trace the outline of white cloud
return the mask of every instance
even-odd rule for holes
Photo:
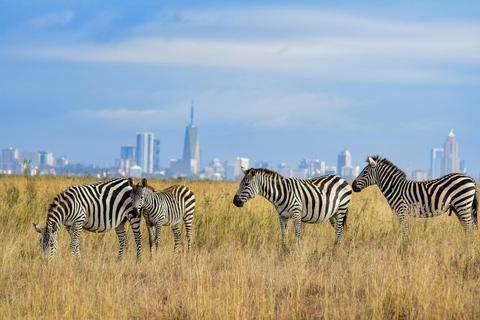
[[[64,25],[68,24],[72,20],[74,16],[74,12],[72,11],[63,11],[65,12],[53,13],[48,14],[32,19],[29,24],[35,27],[39,28],[48,27],[54,25]]]
[[[254,9],[184,12],[178,20],[173,23],[168,19],[161,18],[135,28],[134,37],[117,42],[65,44],[8,50],[12,53],[35,58],[74,61],[85,61],[101,63],[133,63],[155,65],[173,65],[218,68],[249,69],[255,71],[277,71],[311,77],[356,81],[451,84],[480,83],[478,75],[469,73],[465,66],[480,65],[480,24],[448,24],[430,23],[417,24],[349,16],[319,10],[279,9]],[[39,18],[39,25],[54,21],[63,21],[58,16]],[[165,25],[174,28],[171,35],[159,35],[157,31],[165,29]],[[64,14],[66,22],[74,14]],[[222,35],[222,29],[228,29]]]

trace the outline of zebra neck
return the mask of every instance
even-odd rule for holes
[[[159,208],[158,203],[162,203],[164,196],[162,193],[157,193],[149,189],[145,192],[144,203],[144,207],[149,214],[153,213],[155,208]]]
[[[383,195],[388,198],[392,191],[397,188],[401,186],[407,180],[401,176],[390,173],[386,173],[388,174],[379,175],[378,183],[377,184]]]
[[[47,230],[51,231],[52,233],[57,232],[64,221],[64,216],[60,213],[57,211],[53,211],[55,212],[49,212],[47,216],[46,226]]]
[[[259,181],[259,194],[271,202],[271,203],[276,204],[282,196],[279,193],[279,185],[281,185],[281,182],[279,178],[263,177]]]

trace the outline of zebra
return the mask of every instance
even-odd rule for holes
[[[470,177],[460,173],[452,173],[433,180],[421,182],[407,180],[405,173],[386,158],[382,158],[378,156],[367,156],[366,160],[368,164],[354,181],[352,186],[354,191],[358,192],[371,185],[376,184],[387,200],[393,212],[398,216],[400,223],[404,229],[404,236],[408,234],[407,215],[424,218],[439,216],[449,209],[456,214],[466,233],[472,237],[472,226],[477,224],[478,191],[475,181]]]
[[[328,219],[335,230],[337,244],[342,242],[343,229],[346,223],[348,208],[352,194],[352,189],[346,180],[336,175],[327,175],[311,179],[285,178],[276,172],[265,168],[251,168],[247,170],[242,167],[244,176],[234,197],[233,204],[238,207],[242,207],[247,201],[259,194],[265,198],[274,205],[279,215],[279,220],[281,229],[282,247],[286,249],[286,228],[289,217],[294,220],[294,226],[298,244],[301,244],[301,222],[310,223],[319,223]]]
[[[115,229],[120,245],[118,260],[122,260],[127,243],[127,234],[125,228],[126,219],[130,223],[134,234],[137,250],[137,261],[141,260],[141,241],[140,224],[141,216],[136,213],[131,204],[130,194],[132,189],[125,178],[117,178],[84,185],[75,185],[68,188],[56,196],[49,206],[45,228],[33,223],[36,230],[41,234],[40,243],[44,256],[48,262],[52,260],[58,248],[57,235],[63,223],[71,237],[71,257],[80,260],[79,236],[82,229],[97,233],[102,233]]]
[[[174,252],[178,254],[178,248],[181,238],[181,233],[179,227],[179,222],[183,219],[185,226],[188,243],[188,250],[191,250],[192,228],[192,221],[195,208],[195,195],[190,189],[182,185],[174,185],[160,191],[155,191],[152,187],[147,184],[147,179],[143,178],[141,183],[134,184],[133,180],[129,177],[128,182],[132,189],[131,197],[134,208],[144,216],[149,233],[150,254],[152,254],[152,248],[154,243],[158,247],[162,226],[166,226],[171,225],[174,236]]]

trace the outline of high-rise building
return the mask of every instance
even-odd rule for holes
[[[458,145],[452,128],[444,144],[443,175],[451,173],[460,172],[460,160],[458,156]]]
[[[67,158],[65,156],[61,156],[61,157],[55,159],[55,166],[62,169],[66,167],[67,166],[69,162]]]
[[[234,175],[235,179],[242,179],[243,177],[243,172],[241,168],[244,167],[242,168],[248,169],[249,167],[249,159],[247,158],[238,157],[235,159],[234,170]]]
[[[412,173],[412,179],[415,181],[426,181],[427,179],[427,175],[426,171],[420,170],[414,170]]]
[[[53,154],[50,152],[39,152],[40,156],[40,165],[47,166],[54,166],[54,161]]]
[[[154,139],[153,156],[153,171],[156,172],[160,171],[160,139]]]
[[[19,150],[11,147],[2,150],[2,157],[0,163],[0,170],[7,174],[17,174],[21,173],[21,166],[19,162]]]
[[[194,124],[193,120],[194,112],[193,102],[192,101],[191,112],[191,120],[190,124],[186,127],[185,140],[182,161],[183,159],[184,171],[189,175],[194,174],[198,174],[200,170],[200,155],[199,144],[198,127]]]
[[[324,173],[325,169],[325,162],[317,159],[311,160],[306,159],[302,159],[299,164],[297,168],[304,168],[308,169],[308,176],[311,177],[318,176]]]
[[[135,160],[136,156],[135,149],[135,147],[131,146],[123,146],[125,147],[121,147],[121,152],[120,159],[127,160]]]
[[[1,161],[5,164],[12,164],[18,161],[19,152],[18,149],[16,149],[11,147],[2,150],[2,157]]]
[[[442,176],[443,169],[442,169],[444,153],[444,149],[442,148],[433,148],[431,149],[430,162],[430,168],[429,175],[430,179],[434,179],[438,178]]]
[[[349,151],[345,149],[341,152],[340,153],[337,158],[337,164],[338,174],[342,174],[342,168],[345,167],[352,167],[352,162],[351,155]]]
[[[136,165],[140,166],[142,168],[142,172],[149,174],[153,173],[153,165],[154,143],[154,133],[149,133],[143,132],[141,133],[137,133],[136,161]]]

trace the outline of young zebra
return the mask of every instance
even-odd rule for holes
[[[141,216],[136,214],[131,204],[130,193],[132,189],[126,179],[119,178],[83,185],[75,185],[68,188],[54,198],[53,203],[49,205],[45,229],[34,223],[34,227],[42,235],[40,242],[45,257],[50,262],[58,249],[57,234],[63,223],[72,238],[70,244],[72,259],[75,255],[80,260],[79,236],[82,228],[92,232],[102,233],[115,229],[120,243],[120,248],[117,260],[122,260],[127,243],[127,235],[124,222],[129,221],[132,227],[137,248],[137,261],[141,260],[141,243],[140,222]]]
[[[286,245],[286,228],[289,217],[294,219],[295,234],[300,245],[301,239],[301,222],[310,223],[317,223],[329,220],[335,230],[337,242],[341,244],[343,229],[346,223],[347,212],[352,193],[352,189],[344,179],[335,175],[328,175],[307,180],[294,178],[285,179],[279,174],[271,170],[262,168],[253,168],[246,170],[242,167],[245,175],[234,197],[234,205],[241,208],[244,203],[260,194],[274,205],[279,215],[283,249]]]
[[[455,212],[457,216],[468,235],[472,236],[472,223],[476,225],[477,219],[478,193],[475,181],[471,177],[458,173],[452,173],[431,181],[419,182],[407,180],[405,173],[387,159],[377,156],[367,157],[368,164],[353,183],[353,191],[358,192],[371,185],[377,184],[392,209],[398,217],[404,229],[404,234],[408,235],[407,215],[424,218],[437,216],[448,210]]]
[[[193,213],[195,208],[195,197],[192,191],[187,187],[180,185],[172,186],[160,191],[155,191],[151,186],[147,185],[147,179],[143,178],[141,183],[135,184],[130,177],[128,181],[132,189],[131,197],[134,208],[144,215],[149,233],[149,239],[150,251],[151,255],[154,242],[158,249],[158,247],[162,226],[166,226],[171,225],[174,236],[174,252],[177,253],[179,244],[181,239],[181,233],[179,228],[179,224],[182,218],[185,224],[186,235],[188,242],[188,251],[191,247]]]

